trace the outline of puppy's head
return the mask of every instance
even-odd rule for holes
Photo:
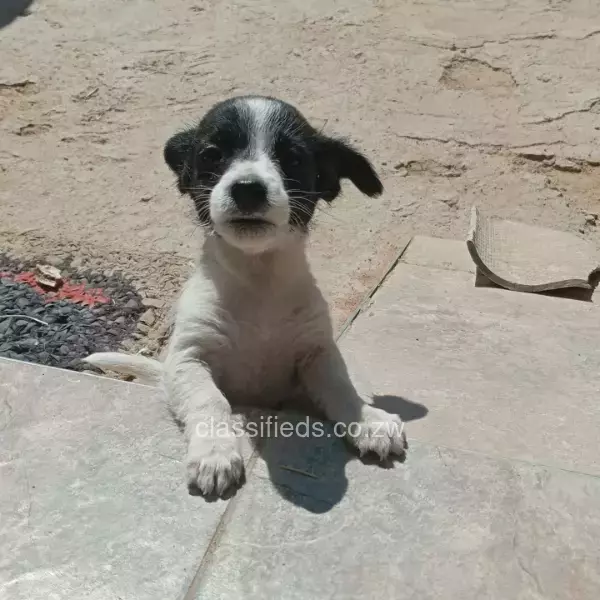
[[[277,246],[291,231],[306,231],[319,199],[331,202],[340,192],[340,180],[349,178],[359,190],[370,197],[382,193],[381,182],[368,160],[345,142],[325,136],[314,129],[294,107],[276,99],[256,96],[234,98],[215,105],[196,127],[174,135],[167,143],[164,150],[165,160],[177,176],[179,190],[192,197],[200,221],[211,228],[229,243],[247,252],[261,252]]]

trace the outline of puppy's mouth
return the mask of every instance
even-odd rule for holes
[[[227,224],[239,232],[250,231],[257,232],[272,228],[275,226],[272,222],[260,217],[235,217],[228,220]]]

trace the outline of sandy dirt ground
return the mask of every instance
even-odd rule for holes
[[[502,216],[563,229],[600,242],[591,214],[600,211],[600,10],[597,0],[203,0],[35,0],[23,15],[0,30],[0,248],[19,254],[57,259],[67,257],[84,267],[124,270],[151,294],[169,302],[189,270],[201,238],[188,202],[178,196],[162,157],[162,145],[175,130],[199,118],[212,103],[234,94],[267,93],[290,101],[326,131],[347,136],[371,157],[385,183],[384,197],[368,201],[347,185],[344,197],[320,212],[309,246],[314,269],[332,303],[336,323],[340,324],[389,266],[409,235],[419,234],[465,238],[471,205],[478,204]]]

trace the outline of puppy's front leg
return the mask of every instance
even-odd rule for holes
[[[243,461],[239,447],[239,440],[232,427],[230,404],[215,384],[208,368],[197,356],[197,349],[172,348],[165,364],[165,381],[168,396],[179,418],[183,421],[188,442],[188,449],[186,463],[188,485],[198,488],[203,495],[222,495],[230,488],[238,484],[241,480],[244,468]]]
[[[406,439],[403,429],[403,424],[399,417],[370,405],[373,400],[365,394],[360,394],[352,383],[344,360],[336,344],[332,341],[329,345],[318,350],[300,369],[300,376],[306,390],[314,402],[322,408],[328,418],[343,425],[345,435],[352,444],[357,447],[361,454],[372,451],[378,454],[382,460],[390,454],[404,457],[406,449]]]

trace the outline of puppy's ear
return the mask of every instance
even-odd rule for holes
[[[178,186],[179,190],[182,194],[186,192],[191,183],[191,166],[190,161],[192,157],[194,145],[194,130],[188,130],[173,135],[167,142],[164,149],[164,159],[173,172],[178,176]]]
[[[383,186],[377,174],[368,159],[344,141],[327,137],[321,137],[318,144],[317,159],[318,174],[317,189],[322,199],[329,202],[338,196],[341,190],[340,179],[348,179],[364,194],[370,197],[379,196],[383,191]]]

